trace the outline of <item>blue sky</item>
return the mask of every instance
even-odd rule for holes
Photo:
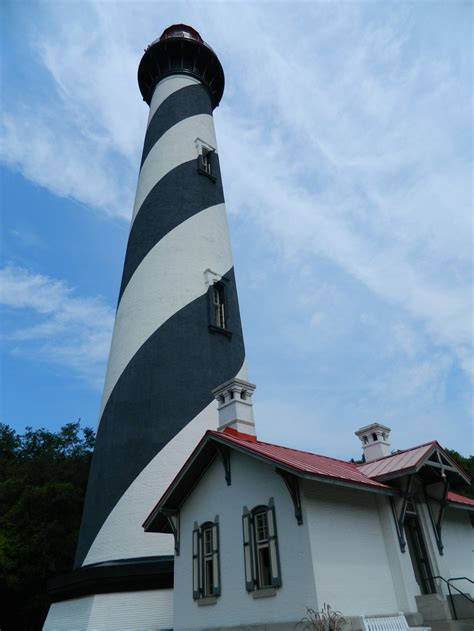
[[[2,325],[2,420],[20,431],[27,425],[55,429],[77,417],[95,427],[147,115],[137,87],[136,71],[143,49],[171,23],[191,23],[217,52],[226,72],[226,89],[215,119],[251,380],[257,384],[254,405],[259,438],[345,458],[360,455],[355,429],[376,420],[392,427],[392,448],[404,448],[433,438],[465,454],[472,452],[472,125],[471,2],[294,2],[132,3],[131,2],[4,2],[2,6],[2,267],[0,272]]]

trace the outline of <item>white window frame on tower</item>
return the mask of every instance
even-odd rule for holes
[[[213,164],[215,159],[216,149],[209,144],[199,138],[196,138],[195,142],[198,158],[198,172],[201,174],[206,176],[215,182],[216,180],[214,165]]]
[[[231,337],[232,333],[228,324],[232,324],[229,319],[229,305],[228,298],[229,278],[220,275],[208,268],[204,272],[205,283],[207,287],[208,305],[208,320],[210,333],[219,333]]]
[[[207,149],[203,148],[201,156],[202,156],[201,164],[201,168],[205,171],[207,175],[211,175],[212,173],[211,158],[211,151]]]
[[[214,325],[222,329],[227,329],[226,291],[223,282],[214,282],[212,289],[212,295],[213,315]]]

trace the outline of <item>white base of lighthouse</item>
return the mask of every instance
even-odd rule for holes
[[[42,631],[111,631],[158,631],[173,628],[173,589],[151,590],[136,592],[124,592],[86,596],[81,598],[54,603],[50,608]]]

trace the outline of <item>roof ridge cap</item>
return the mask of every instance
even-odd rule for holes
[[[339,463],[347,465],[352,468],[354,467],[356,468],[359,466],[357,464],[349,461],[308,451],[268,442],[259,440],[253,441],[246,440],[241,438],[232,436],[229,434],[223,434],[228,438],[253,445],[266,445],[270,447],[275,447],[280,449],[284,449],[290,451],[295,451],[299,453],[310,455],[335,461]],[[220,436],[224,433],[213,430],[207,430],[214,435]]]
[[[355,465],[359,468],[371,464],[375,462],[379,462],[386,459],[394,457],[402,453],[404,453],[430,445],[434,445],[435,444],[442,448],[440,444],[439,444],[437,440],[432,440],[412,447],[398,450],[386,456],[381,457],[370,461]]]

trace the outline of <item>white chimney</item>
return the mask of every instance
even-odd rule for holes
[[[374,423],[363,427],[356,431],[355,433],[361,440],[366,463],[390,455],[390,446],[389,437],[391,429],[388,427],[378,423]]]
[[[237,378],[233,378],[214,389],[213,394],[218,403],[219,425],[218,430],[222,431],[226,428],[231,428],[240,433],[256,436],[253,413],[252,396],[256,386],[249,382]]]

